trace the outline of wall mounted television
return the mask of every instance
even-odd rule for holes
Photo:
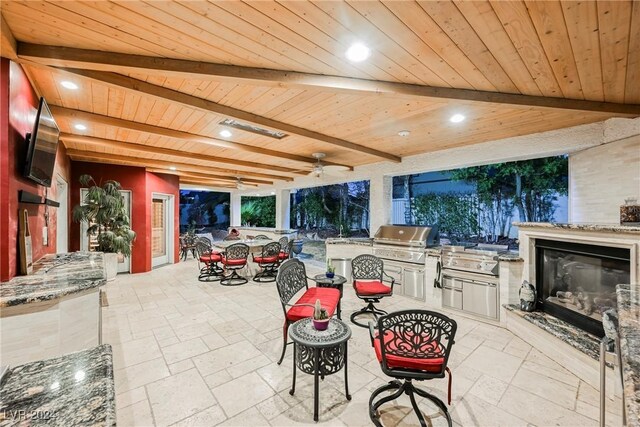
[[[27,156],[24,176],[34,181],[39,184],[47,187],[51,186],[56,157],[60,131],[56,123],[44,98],[40,98],[38,109],[34,126],[32,133],[27,133],[26,137],[28,145]]]

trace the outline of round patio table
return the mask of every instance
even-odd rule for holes
[[[324,287],[338,289],[340,293],[340,299],[338,303],[337,310],[337,315],[338,319],[341,319],[341,301],[343,294],[343,286],[347,281],[345,277],[336,274],[333,278],[329,278],[324,274],[317,274],[313,279],[316,283],[318,287]]]
[[[327,329],[323,331],[319,331],[314,328],[311,318],[305,318],[292,324],[289,329],[289,334],[294,344],[293,367],[293,378],[292,387],[289,393],[293,395],[295,391],[296,373],[297,368],[306,373],[314,375],[314,421],[318,421],[319,395],[319,378],[339,372],[344,366],[345,392],[346,400],[352,400],[348,390],[347,353],[348,341],[351,336],[351,330],[347,324],[337,319],[330,319]]]

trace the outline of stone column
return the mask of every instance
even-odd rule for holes
[[[372,237],[381,225],[390,224],[391,220],[392,202],[392,176],[375,175],[370,178],[370,201],[369,205],[370,209],[370,236]]]
[[[286,189],[281,190],[277,190],[275,195],[276,199],[276,213],[275,226],[276,230],[284,230],[290,228],[290,190]]]
[[[238,227],[242,225],[241,222],[241,194],[235,192],[231,192],[230,199],[230,226],[234,227]]]

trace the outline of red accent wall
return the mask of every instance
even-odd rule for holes
[[[28,211],[33,250],[33,261],[37,260],[46,254],[56,253],[56,239],[57,217],[55,208],[31,204],[22,204],[18,202],[18,190],[25,190],[44,197],[46,189],[22,177],[25,163],[27,146],[25,135],[33,130],[38,103],[38,98],[21,66],[2,57],[0,63],[0,215],[0,280],[5,281],[17,275],[19,271],[18,244],[18,227],[19,211],[24,209]],[[54,182],[47,195],[51,199],[56,199],[56,189],[55,178],[58,173],[69,183],[70,161],[62,144],[59,144],[54,175]],[[45,212],[49,213],[48,232],[48,246],[43,245],[43,229],[45,225]]]
[[[156,174],[147,172],[145,168],[137,167],[80,162],[73,162],[73,168],[71,182],[71,205],[74,206],[80,203],[80,191],[81,187],[78,181],[79,177],[84,174],[89,174],[98,182],[109,180],[119,181],[123,190],[131,191],[132,214],[131,219],[131,227],[137,234],[132,250],[131,263],[131,273],[137,273],[151,271],[151,194],[155,192],[174,195],[176,208],[174,229],[175,235],[174,262],[178,260],[179,248],[178,242],[179,222],[179,180],[178,176]],[[80,224],[72,223],[71,228],[70,251],[80,250]]]

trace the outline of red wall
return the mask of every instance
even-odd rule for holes
[[[19,211],[24,209],[28,211],[33,250],[33,261],[37,260],[46,254],[56,252],[56,217],[55,208],[31,204],[22,204],[18,202],[18,190],[24,190],[44,196],[46,189],[22,177],[25,162],[27,144],[25,139],[26,133],[33,131],[38,102],[38,97],[21,67],[5,58],[0,58],[0,202],[0,280],[5,281],[15,276],[19,272],[18,245],[18,225]],[[61,143],[58,150],[54,175],[59,174],[69,183],[70,169],[70,161]],[[49,214],[48,237],[48,246],[43,245],[42,235],[45,224],[45,213],[47,209]],[[55,180],[52,188],[48,189],[48,198],[56,199],[56,187]]]
[[[98,182],[109,180],[115,180],[121,183],[122,189],[131,191],[132,212],[131,219],[131,227],[137,234],[132,250],[131,263],[131,273],[139,273],[151,270],[151,193],[156,192],[174,195],[176,208],[174,229],[176,234],[174,238],[175,242],[174,261],[178,260],[179,247],[178,242],[179,222],[178,212],[179,208],[179,177],[170,175],[162,175],[146,172],[145,168],[137,167],[79,162],[73,162],[73,171],[71,181],[71,205],[74,206],[80,202],[80,185],[77,179],[84,174],[89,174]],[[79,223],[72,223],[71,228],[70,251],[80,250],[80,227]]]

